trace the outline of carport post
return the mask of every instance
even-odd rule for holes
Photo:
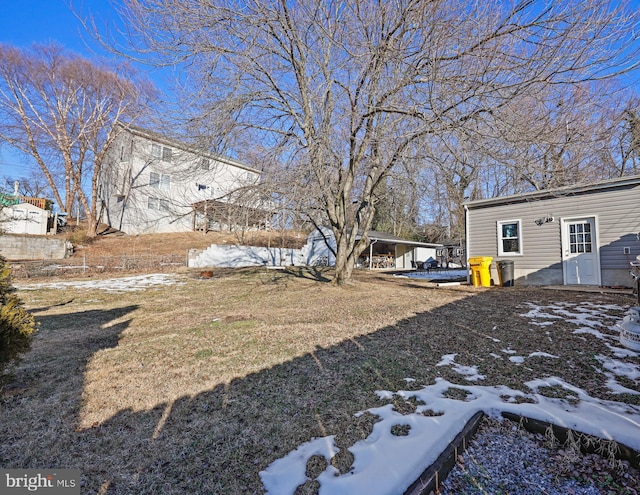
[[[369,250],[369,270],[373,269],[372,268],[373,243],[374,245],[377,241],[377,239],[370,243]]]

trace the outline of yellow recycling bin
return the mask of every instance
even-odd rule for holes
[[[491,257],[473,257],[468,259],[471,272],[471,277],[473,286],[477,286],[490,287],[491,283],[490,265],[491,265],[493,258]]]

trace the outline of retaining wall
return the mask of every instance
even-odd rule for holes
[[[63,239],[56,239],[47,237],[27,235],[3,234],[0,237],[0,255],[11,261],[21,260],[65,259],[72,253],[72,247],[71,243]]]

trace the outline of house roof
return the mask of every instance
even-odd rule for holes
[[[437,244],[427,243],[409,240],[398,237],[387,233],[376,231],[371,230],[367,232],[368,239],[373,242],[382,242],[390,244],[399,244],[416,246],[421,247],[425,247],[432,248],[441,247],[441,244]],[[361,237],[361,233],[359,236]]]
[[[390,244],[399,244],[430,248],[435,248],[442,247],[442,244],[437,244],[427,243],[403,239],[394,235],[378,231],[371,230],[367,232],[367,236],[370,242],[382,242]],[[309,239],[314,240],[321,240],[325,237],[332,237],[333,233],[330,227],[325,226],[321,226],[309,234]],[[323,231],[323,235],[316,236],[314,232]],[[359,232],[358,239],[362,237],[362,232]]]
[[[199,156],[208,158],[252,172],[261,175],[261,171],[231,158],[210,152],[167,137],[155,132],[132,125],[120,124],[121,127],[134,135],[139,136],[154,142],[167,145]]]
[[[463,203],[469,209],[504,204],[518,203],[555,197],[578,194],[600,190],[605,190],[611,188],[640,185],[640,175],[630,176],[606,180],[595,183],[568,186],[525,193],[514,195],[476,200]]]

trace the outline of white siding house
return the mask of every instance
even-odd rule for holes
[[[241,221],[247,224],[256,225],[269,220],[260,202],[250,198],[249,194],[260,181],[260,171],[234,160],[198,150],[142,129],[130,127],[122,130],[110,148],[103,172],[100,178],[99,193],[103,210],[102,221],[112,227],[128,234],[188,231],[201,228],[207,229]]]
[[[640,255],[640,175],[603,181],[595,184],[575,186],[498,198],[479,200],[466,203],[467,257],[490,256],[497,260],[510,260],[514,262],[514,274],[516,282],[524,284],[622,286],[633,287],[633,281],[629,274],[630,262]]]

